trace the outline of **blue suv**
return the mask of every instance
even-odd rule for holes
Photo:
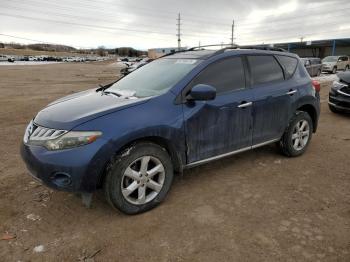
[[[109,85],[71,95],[51,103],[38,113],[26,129],[21,150],[22,157],[32,175],[48,186],[60,190],[82,193],[87,205],[94,191],[102,187],[111,206],[127,214],[134,214],[146,211],[158,205],[166,196],[172,184],[174,173],[182,173],[184,169],[276,142],[284,154],[291,157],[302,155],[311,141],[312,134],[316,132],[320,109],[319,84],[311,80],[298,56],[287,52],[246,48],[226,48],[219,50],[187,50],[158,59]]]

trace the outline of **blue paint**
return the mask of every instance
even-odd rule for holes
[[[103,95],[95,90],[90,90],[66,97],[52,103],[38,113],[34,120],[37,125],[70,131],[99,131],[104,134],[91,144],[70,149],[49,151],[45,147],[22,144],[21,155],[31,173],[40,179],[47,185],[58,190],[86,192],[93,192],[97,187],[111,157],[134,141],[143,139],[161,141],[172,155],[173,164],[181,170],[186,165],[207,158],[264,142],[268,140],[281,137],[296,109],[306,104],[312,106],[319,116],[319,100],[312,87],[310,79],[301,61],[297,67],[298,74],[287,80],[258,86],[251,85],[250,72],[245,56],[253,54],[268,55],[284,55],[297,58],[294,54],[259,50],[247,50],[239,49],[225,52],[212,56],[206,51],[186,52],[173,55],[162,59],[186,59],[199,59],[200,63],[169,90],[163,94],[142,99],[129,99],[108,95]],[[212,101],[184,101],[186,87],[197,75],[209,65],[223,59],[240,55],[244,61],[244,70],[246,78],[246,88],[218,95]],[[52,176],[57,172],[71,174],[72,184],[67,187],[61,188],[52,183]],[[243,109],[237,106],[244,102],[252,102],[251,106]],[[291,89],[298,89],[297,94],[290,96],[286,94]],[[125,77],[132,77],[133,73]]]

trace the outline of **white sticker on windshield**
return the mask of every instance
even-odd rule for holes
[[[192,64],[196,63],[197,60],[191,59],[179,59],[174,63],[177,64]]]

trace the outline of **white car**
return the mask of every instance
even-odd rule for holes
[[[350,60],[348,56],[326,56],[322,61],[322,69],[323,71],[332,72],[334,75],[337,71],[338,70],[342,70],[346,71],[349,70],[350,66]]]
[[[4,55],[0,55],[0,62],[7,62],[8,60],[7,56]]]

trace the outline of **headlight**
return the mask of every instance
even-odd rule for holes
[[[347,86],[347,84],[342,83],[337,80],[333,82],[333,88],[336,90],[340,89]]]
[[[41,140],[43,139],[37,140],[35,140],[29,139],[29,144],[37,145],[41,145],[45,147],[49,150],[59,150],[72,148],[81,146],[89,144],[93,142],[99,137],[103,134],[102,133],[97,131],[70,131],[72,132],[68,132],[61,136],[57,138],[53,139]]]

